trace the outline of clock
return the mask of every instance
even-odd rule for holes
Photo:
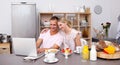
[[[96,5],[94,9],[94,12],[97,14],[101,14],[102,12],[102,7],[100,5]]]

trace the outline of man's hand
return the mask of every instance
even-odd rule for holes
[[[37,53],[40,53],[45,51],[45,48],[38,48],[37,51]]]

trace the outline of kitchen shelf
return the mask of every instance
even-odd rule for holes
[[[92,40],[91,33],[91,13],[89,12],[83,12],[85,13],[77,12],[40,12],[39,15],[39,24],[40,22],[39,27],[40,31],[44,28],[46,28],[43,23],[46,21],[49,22],[50,18],[53,16],[63,17],[71,21],[72,25],[72,29],[73,28],[79,31],[84,32],[82,31],[87,30],[86,32],[88,32],[87,36],[89,37],[81,37],[87,40],[90,45]],[[83,25],[81,24],[83,20],[86,20],[87,24],[85,25]],[[81,34],[83,35],[84,33]],[[47,27],[49,27],[48,25]]]

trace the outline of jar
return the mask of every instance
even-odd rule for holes
[[[89,58],[89,52],[88,45],[84,45],[83,47],[82,54],[82,59],[84,60],[88,60]]]

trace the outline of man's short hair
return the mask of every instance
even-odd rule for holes
[[[53,16],[49,19],[51,20],[55,20],[59,21],[60,20],[57,16]]]

